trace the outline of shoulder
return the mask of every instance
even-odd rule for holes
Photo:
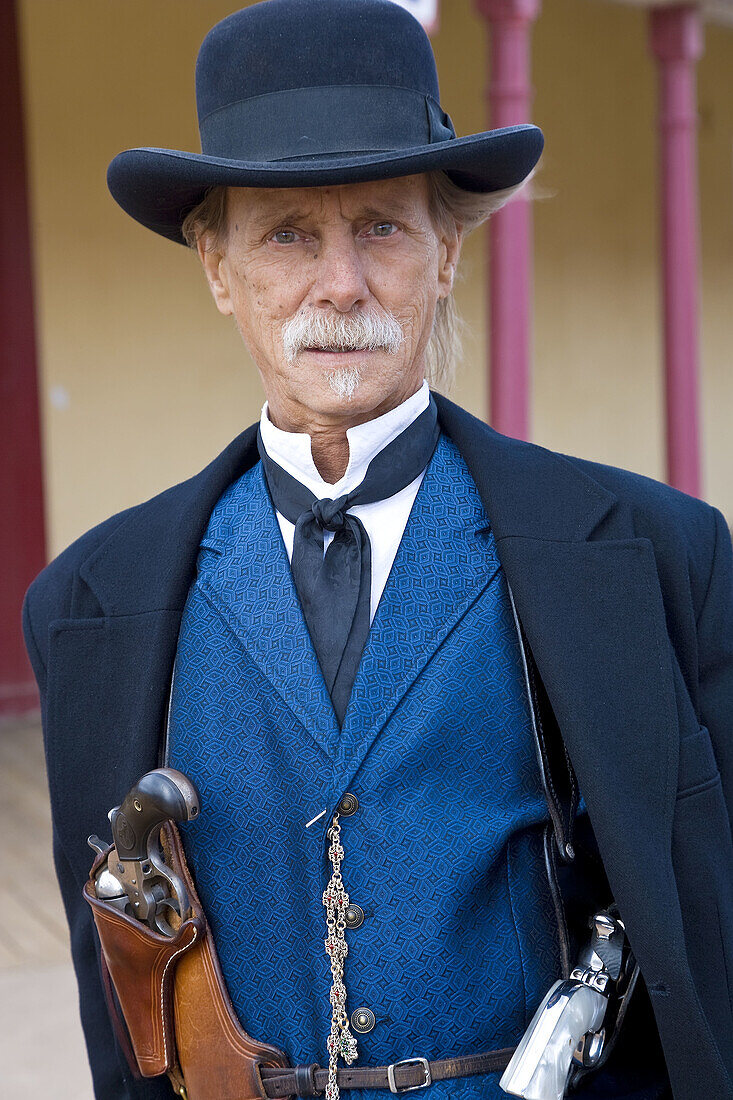
[[[716,509],[704,501],[672,487],[656,479],[622,468],[604,464],[560,453],[561,458],[570,463],[617,496],[619,500],[628,505],[635,520],[643,527],[652,528],[660,534],[683,539],[695,544],[709,541],[715,537]]]
[[[114,537],[118,547],[129,529],[130,554],[141,549],[134,543],[142,532],[149,537],[145,549],[150,550],[166,531],[167,525],[174,523],[184,526],[187,520],[195,527],[203,515],[207,518],[216,500],[235,479],[256,460],[256,425],[252,425],[238,436],[201,471],[142,502],[115,514],[84,533],[59,554],[33,581],[26,595],[26,601],[34,612],[46,606],[49,618],[66,616],[69,612],[74,582],[83,563],[93,555],[103,550],[105,543]]]
[[[566,455],[561,456],[615,495],[630,516],[634,534],[651,542],[661,577],[677,573],[686,575],[696,613],[700,612],[707,593],[719,545],[731,541],[727,523],[720,511],[704,501],[654,479],[625,469]]]
[[[716,520],[721,515],[704,501],[684,493],[650,477],[622,468],[593,461],[503,435],[464,409],[435,393],[442,425],[463,450],[468,443],[474,456],[480,456],[482,464],[494,466],[495,472],[509,480],[519,474],[528,481],[546,482],[552,475],[552,483],[558,487],[582,475],[615,496],[621,505],[625,506],[642,528],[688,540],[694,543],[709,542],[714,536]],[[522,487],[512,483],[512,491]]]
[[[70,617],[74,590],[78,580],[80,565],[92,554],[142,506],[140,505],[115,514],[81,535],[48,564],[35,578],[25,594],[22,611],[23,629],[27,648],[39,682],[45,671],[47,663],[47,650],[48,627],[52,621]]]
[[[138,570],[148,568],[149,563],[159,563],[158,578],[162,584],[170,568],[189,551],[191,541],[196,545],[217,500],[229,485],[256,461],[256,423],[240,434],[201,471],[145,501],[112,516],[84,533],[55,558],[34,580],[27,591],[23,607],[24,634],[35,668],[45,664],[42,640],[47,636],[49,623],[57,619],[102,613],[83,583],[84,566],[90,559],[101,560],[107,543],[115,556],[115,568],[128,586],[134,585]]]
[[[500,435],[478,418],[439,395],[435,395],[443,427],[458,442],[465,456],[471,455],[472,473],[485,474],[493,495],[492,505],[500,504],[505,517],[520,507],[524,516],[520,532],[537,537],[562,538],[563,525],[570,532],[579,509],[592,517],[594,498],[598,503],[599,522],[590,535],[591,539],[643,538],[651,542],[662,582],[687,585],[697,611],[705,595],[718,549],[731,540],[722,514],[705,502],[644,475]]]
[[[78,597],[84,587],[79,575],[83,564],[94,555],[103,551],[105,544],[129,525],[132,531],[136,520],[146,516],[151,517],[164,515],[176,509],[177,501],[184,497],[182,492],[189,483],[182,482],[141,503],[116,513],[82,534],[54,558],[34,579],[26,592],[23,605],[23,626],[27,645],[32,657],[34,647],[43,666],[46,662],[45,641],[50,622],[79,614],[78,610],[72,612],[72,604],[78,607]]]
[[[70,611],[73,583],[83,562],[102,547],[108,539],[131,519],[145,510],[161,506],[173,489],[168,489],[147,501],[115,514],[83,533],[53,559],[33,580],[26,594],[26,601],[34,617],[45,613],[47,619],[66,617]]]

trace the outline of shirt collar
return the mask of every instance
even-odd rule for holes
[[[282,431],[269,420],[267,402],[263,405],[260,421],[260,430],[263,444],[268,455],[284,469],[309,489],[319,499],[326,497],[333,499],[351,491],[360,484],[372,459],[404,430],[428,407],[430,397],[429,384],[425,380],[420,389],[397,407],[374,419],[347,429],[346,433],[349,446],[349,461],[343,477],[334,485],[323,481],[313,461],[310,434]]]

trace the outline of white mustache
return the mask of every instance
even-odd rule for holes
[[[383,349],[394,355],[404,340],[402,328],[396,318],[389,312],[371,308],[348,314],[327,314],[315,309],[301,310],[282,326],[282,336],[285,358],[291,364],[300,352],[306,348],[322,348],[330,350],[374,350]]]

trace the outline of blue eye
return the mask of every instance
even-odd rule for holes
[[[393,223],[387,222],[381,222],[383,223],[378,223],[373,226],[373,232],[375,236],[382,237],[389,237],[396,228]]]
[[[296,233],[291,230],[278,230],[273,235],[273,240],[279,244],[292,244],[296,239]]]

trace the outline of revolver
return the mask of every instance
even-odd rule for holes
[[[182,822],[194,819],[200,813],[200,799],[194,783],[181,772],[170,768],[159,768],[145,774],[128,793],[121,805],[112,809],[108,815],[112,829],[113,845],[107,860],[96,873],[95,884],[97,897],[128,915],[135,916],[155,931],[170,937],[175,933],[166,919],[166,912],[175,912],[184,920],[191,908],[187,890],[180,876],[166,863],[160,842],[160,827],[168,820]],[[102,856],[108,847],[95,835],[88,837],[89,846]]]
[[[562,1100],[573,1078],[600,1065],[606,1046],[606,1030],[603,1026],[611,998],[622,998],[622,1005],[617,1014],[617,1028],[620,1023],[627,998],[633,990],[639,973],[628,948],[623,922],[605,909],[593,916],[591,940],[568,979],[559,980],[552,986],[537,1010],[500,1081],[500,1086],[507,1094],[529,1100]]]

